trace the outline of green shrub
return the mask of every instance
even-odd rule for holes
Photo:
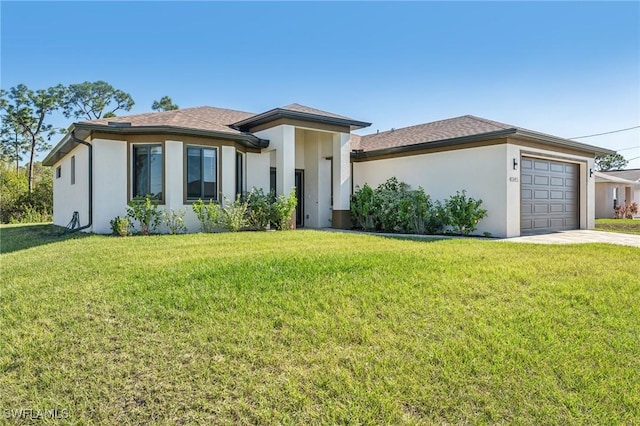
[[[125,236],[129,235],[129,231],[130,225],[129,220],[125,217],[116,216],[113,220],[110,221],[111,228],[113,235]]]
[[[275,225],[277,230],[285,230],[290,229],[292,224],[293,214],[297,205],[297,201],[295,193],[295,188],[293,188],[288,196],[281,195],[276,199],[272,205],[272,216],[271,220]]]
[[[481,208],[482,204],[481,198],[477,200],[466,196],[466,191],[462,190],[451,196],[445,200],[444,205],[446,217],[444,219],[446,225],[450,225],[457,234],[468,235],[477,229],[477,225],[480,220],[487,216],[487,211]]]
[[[246,215],[247,221],[247,226],[255,230],[265,230],[268,226],[270,222],[271,212],[271,201],[274,198],[273,193],[265,194],[262,189],[253,188],[247,195],[246,199],[248,207]]]
[[[146,236],[155,231],[160,223],[162,215],[158,208],[158,203],[150,197],[152,196],[148,194],[144,197],[135,197],[128,203],[127,212],[127,217],[133,222],[137,222],[139,225],[141,234]]]
[[[186,232],[187,228],[184,219],[186,212],[184,209],[179,209],[178,211],[170,210],[168,211],[165,209],[162,214],[162,218],[163,222],[168,228],[171,234],[177,234]]]
[[[225,204],[220,214],[219,221],[220,225],[226,230],[233,232],[237,232],[238,231],[247,225],[247,221],[246,216],[248,208],[247,202],[243,201],[240,195],[237,195],[236,199],[232,202],[224,196]]]
[[[48,222],[52,221],[53,201],[53,186],[52,171],[50,167],[44,167],[39,163],[34,163],[34,183],[33,192],[29,195],[27,174],[23,167],[17,169],[9,163],[0,162],[0,222],[5,223],[27,223]]]
[[[193,203],[192,208],[201,224],[201,228],[202,232],[209,233],[214,232],[218,224],[221,213],[221,209],[220,205],[212,200],[205,204],[200,198],[197,202]]]
[[[375,230],[376,228],[377,211],[376,211],[374,191],[366,182],[362,188],[357,186],[354,193],[351,198],[351,202],[350,206],[352,221],[355,225],[355,227],[367,230]]]

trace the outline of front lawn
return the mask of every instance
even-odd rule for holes
[[[2,227],[2,274],[0,293],[0,412],[18,409],[65,409],[71,424],[270,424],[274,423],[437,424],[517,423],[522,424],[640,424],[640,285],[637,266],[639,248],[592,244],[553,246],[467,240],[413,241],[361,235],[303,231],[116,238],[95,235],[39,244],[11,246]]]
[[[630,234],[635,234],[640,235],[640,220],[632,219],[595,219],[595,229],[601,231],[614,232]]]

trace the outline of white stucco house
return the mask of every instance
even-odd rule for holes
[[[231,198],[254,187],[284,195],[296,187],[299,203],[296,218],[297,226],[309,228],[350,228],[350,197],[356,185],[377,185],[394,176],[414,187],[421,186],[435,199],[443,199],[464,188],[471,197],[483,199],[488,216],[480,222],[478,232],[507,237],[559,230],[593,228],[595,215],[594,159],[596,155],[609,154],[609,150],[472,116],[465,116],[362,136],[355,135],[352,131],[368,127],[370,123],[296,104],[258,114],[211,107],[202,107],[77,122],[42,162],[54,168],[54,224],[65,226],[78,211],[82,231],[109,234],[111,218],[124,215],[127,202],[136,195],[152,194],[165,209],[187,209],[187,228],[197,230],[199,225],[189,205],[198,199],[222,199],[222,195]]]
[[[615,206],[620,205],[636,203],[640,204],[640,169],[630,169],[626,170],[617,170],[596,172],[595,188],[596,218],[614,218],[614,214]]]

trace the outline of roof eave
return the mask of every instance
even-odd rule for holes
[[[472,135],[402,146],[366,151],[351,152],[352,157],[357,158],[369,158],[392,154],[403,153],[422,150],[428,148],[436,148],[448,146],[454,146],[467,143],[506,137],[511,136],[518,136],[527,139],[568,147],[597,155],[605,155],[615,153],[615,151],[577,142],[570,140],[515,128],[507,129]]]
[[[231,133],[198,129],[170,126],[159,125],[153,126],[141,126],[119,127],[92,123],[78,122],[69,127],[68,132],[63,138],[49,153],[43,161],[43,165],[48,166],[52,166],[72,150],[77,144],[69,136],[74,129],[81,140],[84,139],[93,132],[102,132],[111,134],[126,135],[146,134],[155,133],[174,135],[180,135],[210,137],[228,140],[236,141],[250,148],[265,148],[269,146],[269,141],[246,133]]]
[[[473,142],[498,138],[503,138],[516,133],[516,129],[505,129],[486,133],[452,138],[429,142],[420,143],[395,147],[385,148],[369,151],[362,151],[352,152],[352,157],[357,158],[368,158],[386,155],[409,152],[418,151],[429,148],[436,148],[448,146],[453,146]]]
[[[298,119],[327,124],[346,126],[353,130],[369,127],[371,123],[345,118],[332,117],[298,111],[294,111],[277,108],[266,112],[240,121],[232,124],[232,128],[247,130],[252,127],[282,118],[287,118]]]
[[[593,153],[595,156],[600,155],[605,155],[614,154],[617,152],[612,150],[578,142],[568,139],[561,138],[541,133],[521,129],[517,129],[516,134],[521,137],[564,146],[586,152]]]

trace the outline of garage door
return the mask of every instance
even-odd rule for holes
[[[573,229],[579,228],[579,206],[578,175],[579,165],[557,161],[523,157],[521,161],[521,234],[523,235]]]

